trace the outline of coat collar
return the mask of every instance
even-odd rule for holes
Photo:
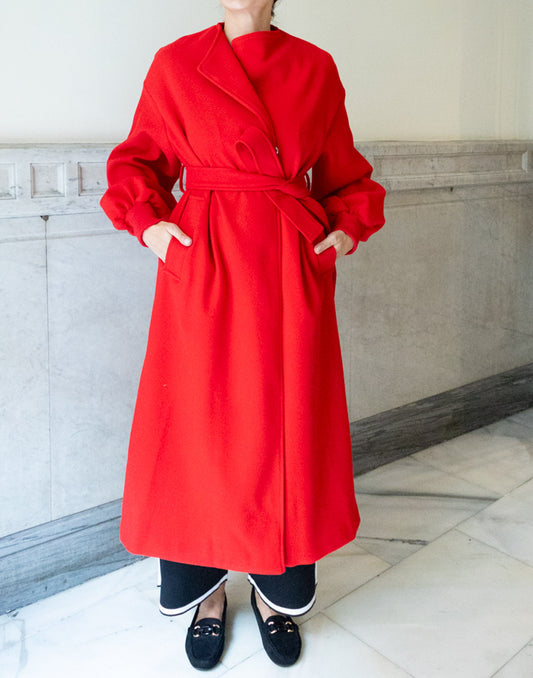
[[[224,22],[219,22],[209,29],[212,34],[212,40],[205,54],[197,66],[197,70],[213,83],[250,110],[261,122],[265,130],[274,142],[275,136],[273,125],[269,114],[253,86],[235,53],[224,31]],[[239,36],[235,39],[247,38],[263,32],[262,39],[274,40],[278,41],[287,34],[276,26],[269,31],[259,31]]]

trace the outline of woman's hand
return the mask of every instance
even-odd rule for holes
[[[343,231],[338,229],[329,233],[326,238],[315,245],[314,250],[318,254],[331,246],[335,248],[338,257],[340,255],[345,255],[353,247],[354,243],[353,239]]]
[[[193,240],[175,224],[170,222],[161,221],[144,230],[142,237],[145,244],[165,263],[166,254],[172,237],[176,237],[184,246],[190,246]]]

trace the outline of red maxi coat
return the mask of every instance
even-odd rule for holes
[[[121,542],[131,553],[245,572],[279,575],[288,566],[311,563],[355,538],[360,519],[354,493],[350,432],[334,296],[336,251],[332,246],[317,256],[312,246],[339,227],[355,240],[351,252],[384,224],[384,188],[370,178],[373,168],[355,148],[345,106],[345,91],[330,53],[277,27],[226,39],[223,21],[193,34],[185,35],[158,50],[147,73],[128,138],[113,149],[107,163],[108,187],[100,203],[115,227],[135,235],[143,246],[142,231],[161,220],[177,223],[193,240],[189,248],[172,238],[164,263],[160,258],[147,345],[130,435],[120,531]],[[183,194],[178,203],[171,192],[178,178]]]

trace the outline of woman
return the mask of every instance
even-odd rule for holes
[[[225,20],[158,49],[146,77],[129,136],[108,156],[108,188],[100,203],[116,228],[125,229],[158,256],[157,280],[147,346],[132,423],[119,538],[130,552],[159,558],[161,579],[160,611],[177,615],[197,606],[185,643],[189,660],[199,669],[216,665],[223,651],[226,605],[225,585],[228,569],[249,573],[252,604],[265,649],[274,662],[288,667],[300,655],[301,639],[293,617],[307,612],[315,601],[316,560],[354,539],[360,519],[354,494],[349,423],[334,299],[337,257],[350,254],[383,225],[384,188],[371,179],[372,167],[354,147],[345,106],[345,92],[331,54],[270,24],[275,0],[221,0]],[[177,180],[183,194],[178,203],[171,192]]]

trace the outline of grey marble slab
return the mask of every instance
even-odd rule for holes
[[[529,408],[531,409],[524,410],[513,415],[507,418],[509,422],[515,422],[526,427],[533,428],[533,408]]]
[[[44,240],[46,232],[46,221],[39,216],[29,217],[0,218],[0,246],[6,242],[10,242],[22,240]]]
[[[101,504],[121,496],[131,420],[146,345],[157,266],[156,256],[128,234],[115,232],[95,236],[55,237],[48,240],[48,263],[50,367],[51,501],[52,519]],[[71,216],[50,217],[51,227],[58,233],[75,228]]]
[[[341,329],[350,356],[349,403],[350,419],[355,421],[531,362],[533,354],[533,254],[532,228],[533,204],[531,197],[508,194],[478,196],[475,190],[465,190],[460,201],[424,203],[425,190],[413,195],[411,205],[391,206],[391,200],[398,192],[386,195],[386,225],[357,249],[354,255],[338,262],[339,275],[350,279],[350,293],[343,296],[339,314],[343,319]]]
[[[486,543],[504,553],[533,566],[533,479],[520,486],[515,490],[462,523],[457,528],[466,534]]]
[[[97,507],[11,535],[0,540],[0,614],[28,604],[74,586],[89,579],[119,568],[138,559],[124,549],[118,538],[121,501],[115,501],[103,506]]]
[[[313,677],[333,675],[339,678],[350,678],[354,676],[364,676],[364,678],[412,678],[410,674],[400,668],[383,655],[326,616],[320,613],[303,623],[301,632],[306,642],[305,649],[296,665],[289,669],[294,676]],[[274,666],[264,651],[256,652],[226,673],[227,678],[269,678],[283,675],[283,669]],[[247,614],[249,624],[255,621]]]
[[[531,640],[533,629],[531,602],[533,595],[533,568],[455,529],[448,532],[323,611],[324,614],[412,675],[421,678],[489,678]]]
[[[351,427],[355,474],[357,475],[392,461],[489,424],[533,406],[533,363],[431,396],[352,423]]]
[[[533,476],[533,429],[515,420],[510,416],[500,421],[466,433],[439,444],[429,447],[414,454],[413,458],[438,468],[445,470],[474,484],[502,494],[512,491]],[[529,408],[524,414],[533,412],[533,408]]]
[[[385,465],[355,478],[355,490],[361,516],[361,522],[355,543],[388,562],[395,564],[431,542],[437,537],[496,501],[501,495],[484,487],[476,485],[410,457]]]
[[[533,673],[533,641],[526,645],[513,657],[503,665],[501,669],[494,674],[492,678],[530,678]]]
[[[46,247],[42,240],[3,243],[0,247],[0,307],[1,311],[0,340],[0,537],[51,519],[50,500],[50,476],[51,470],[49,432],[49,358],[48,353]]]

